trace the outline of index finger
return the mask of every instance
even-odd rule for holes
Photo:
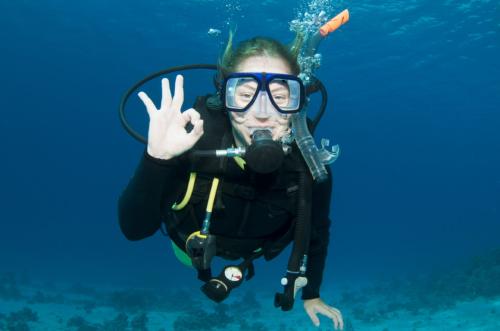
[[[141,90],[138,94],[139,97],[142,101],[146,107],[146,108],[147,111],[150,117],[152,114],[156,109],[155,105],[146,93],[142,91]]]
[[[171,106],[175,109],[179,111],[181,110],[182,105],[184,101],[184,97],[183,82],[184,80],[182,75],[177,75],[176,77],[175,84],[175,88],[174,95]]]

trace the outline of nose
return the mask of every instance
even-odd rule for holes
[[[272,116],[275,111],[274,107],[270,101],[267,92],[263,91],[261,92],[260,92],[258,96],[254,106],[256,106],[255,108],[254,115],[256,118],[264,120]]]

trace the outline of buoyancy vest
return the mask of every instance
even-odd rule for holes
[[[186,207],[178,211],[168,210],[165,225],[168,234],[177,247],[184,252],[186,240],[191,233],[200,229],[205,206],[207,202],[212,179],[217,176],[221,181],[217,190],[212,223],[217,240],[217,256],[232,260],[248,257],[260,249],[265,259],[269,260],[275,257],[293,240],[298,192],[298,173],[304,169],[303,161],[296,146],[292,146],[292,152],[287,156],[283,165],[277,172],[267,175],[256,175],[248,169],[243,169],[232,159],[211,157],[194,159],[186,155],[182,156],[180,163],[186,170],[186,177],[179,186],[178,197],[181,199],[187,186],[188,173],[197,173],[192,195]],[[204,134],[193,149],[202,150],[224,149],[233,146],[231,127],[227,114],[218,109],[211,109],[205,105],[208,96],[197,98],[194,108],[199,112],[204,122]],[[249,234],[247,230],[252,228],[251,218],[259,214],[268,219],[275,227],[269,224],[272,231],[263,236]],[[234,231],[217,231],[217,218],[237,214],[241,211],[241,219],[234,220],[240,227]],[[180,258],[181,252],[177,251],[176,255]],[[232,208],[243,208],[236,211]],[[232,205],[237,200],[237,206]]]

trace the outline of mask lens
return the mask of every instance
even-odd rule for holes
[[[243,109],[249,105],[253,100],[255,95],[258,91],[258,83],[255,78],[249,77],[237,77],[231,78],[227,81],[225,96],[226,94],[225,102],[227,107],[235,109]]]
[[[280,78],[275,78],[269,82],[269,89],[274,102],[279,108],[282,112],[294,112],[298,110],[300,106],[300,85],[298,81]]]

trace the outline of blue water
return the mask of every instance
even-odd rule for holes
[[[144,147],[129,137],[121,127],[116,113],[120,98],[129,86],[149,73],[174,65],[197,63],[215,63],[225,43],[230,25],[237,25],[237,40],[265,34],[288,43],[294,38],[287,25],[304,6],[305,2],[284,0],[259,3],[240,1],[99,1],[0,1],[0,93],[2,158],[0,164],[0,272],[25,272],[35,279],[102,284],[192,284],[198,290],[194,273],[176,262],[166,238],[160,235],[138,242],[128,242],[119,231],[116,201],[135,169]],[[496,1],[333,1],[332,14],[349,7],[352,20],[322,43],[323,64],[316,73],[329,90],[329,107],[315,137],[327,136],[342,147],[342,155],[333,166],[334,184],[332,237],[323,287],[336,289],[342,282],[369,281],[381,276],[410,274],[442,268],[500,247],[500,44],[500,4]],[[254,284],[278,291],[287,256],[273,262],[259,264]],[[209,73],[186,74],[186,109],[197,95],[213,91]],[[135,126],[145,134],[147,115],[135,99],[129,111]],[[209,27],[222,30],[220,37],[207,34]]]

